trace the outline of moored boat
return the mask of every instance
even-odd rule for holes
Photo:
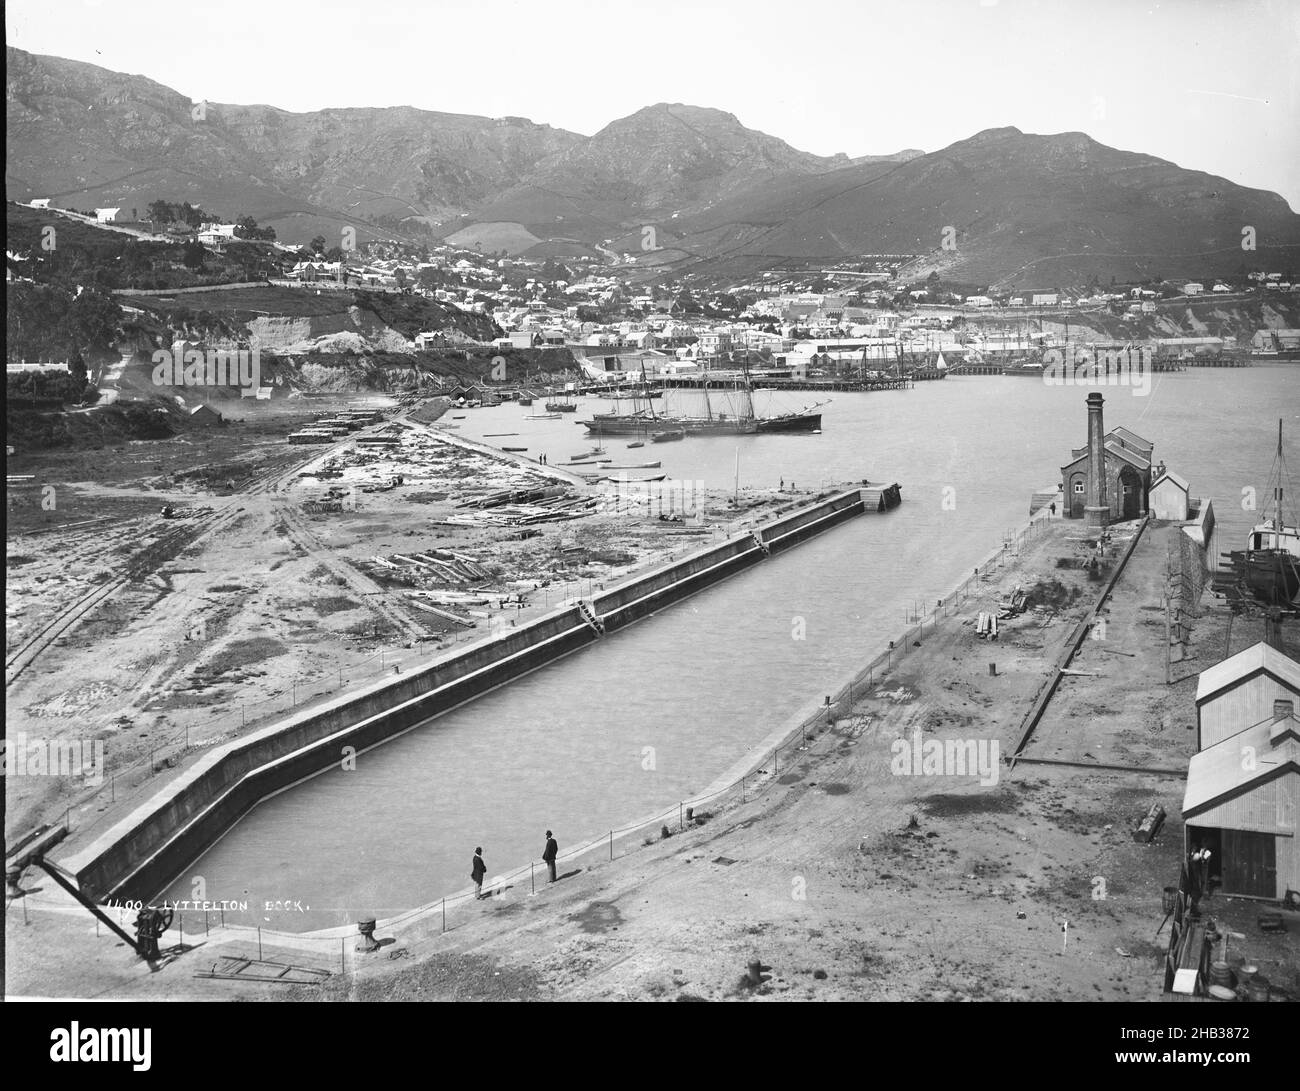
[[[1246,549],[1226,554],[1238,583],[1257,600],[1269,606],[1300,606],[1300,526],[1285,521],[1282,510],[1283,496],[1282,482],[1286,475],[1282,443],[1282,421],[1279,421],[1277,450],[1270,479],[1272,487],[1272,508],[1271,517],[1253,527],[1247,539]]]

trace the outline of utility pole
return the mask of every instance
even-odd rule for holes
[[[1166,589],[1165,596],[1165,685],[1169,685],[1174,678],[1174,671],[1173,654],[1170,650],[1170,640],[1173,640],[1173,635],[1170,631],[1169,616],[1169,593]]]

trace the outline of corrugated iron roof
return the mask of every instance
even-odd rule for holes
[[[1239,652],[1202,672],[1199,677],[1195,703],[1200,704],[1207,698],[1245,677],[1262,670],[1272,675],[1295,693],[1300,696],[1300,665],[1277,649],[1262,641]]]
[[[1259,784],[1291,772],[1300,773],[1300,720],[1293,716],[1286,722],[1292,726],[1273,743],[1270,738],[1277,720],[1268,719],[1196,753],[1190,760],[1182,811],[1185,820],[1243,794]],[[1252,748],[1254,760],[1246,761],[1247,747]]]

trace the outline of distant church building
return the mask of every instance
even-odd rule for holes
[[[1073,460],[1061,469],[1066,517],[1086,519],[1088,526],[1099,529],[1111,523],[1139,518],[1147,513],[1152,479],[1152,460],[1153,444],[1123,427],[1104,432],[1101,393],[1088,394],[1088,445],[1072,451]]]

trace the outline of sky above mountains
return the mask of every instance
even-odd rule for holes
[[[271,104],[289,110],[400,105],[489,116],[521,116],[588,135],[652,102],[686,102],[731,111],[745,124],[814,154],[885,154],[909,147],[932,151],[987,128],[1013,125],[1027,132],[1082,131],[1110,146],[1144,152],[1280,194],[1300,211],[1300,6],[1288,0],[914,0],[887,3],[658,0],[654,3],[411,0],[373,0],[369,3],[229,0],[215,8],[179,6],[171,0],[8,0],[5,11],[7,44],[148,77],[201,101]]]

